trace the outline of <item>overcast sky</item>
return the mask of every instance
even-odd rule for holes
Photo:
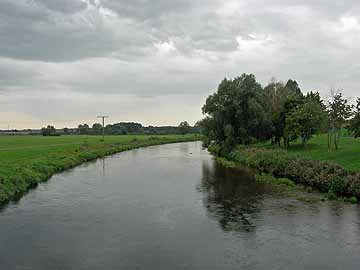
[[[231,77],[253,72],[264,86],[272,76],[280,80],[296,79],[304,91],[318,90],[325,98],[330,87],[342,87],[346,96],[354,98],[360,95],[360,0],[331,1],[325,0],[104,0],[0,0],[0,128],[40,127],[49,123],[58,127],[75,126],[80,122],[95,123],[97,114],[109,114],[111,122],[126,121],[137,121],[147,125],[176,125],[183,120],[187,120],[192,124],[201,118],[201,107],[207,95],[215,91],[219,82],[225,77]]]

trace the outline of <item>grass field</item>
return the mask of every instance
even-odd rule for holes
[[[313,137],[305,148],[300,143],[292,144],[290,148],[288,149],[289,153],[294,154],[302,158],[315,160],[330,161],[342,166],[346,169],[354,171],[360,171],[360,139],[355,139],[352,137],[341,137],[340,149],[337,151],[328,151],[327,140],[327,134],[324,134]]]
[[[31,136],[0,136],[0,203],[4,202],[26,191],[26,190],[40,182],[45,181],[53,174],[75,166],[87,161],[126,150],[145,146],[169,143],[198,140],[200,139],[199,135],[159,135],[155,136],[141,135],[106,136],[104,143],[101,136],[65,136],[53,137]]]

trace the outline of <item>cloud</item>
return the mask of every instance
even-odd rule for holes
[[[219,81],[225,77],[234,77],[244,72],[256,74],[258,79],[264,84],[273,76],[285,80],[291,77],[298,80],[304,90],[319,90],[325,96],[330,87],[342,87],[346,96],[355,97],[358,93],[360,65],[356,61],[360,56],[360,2],[352,0],[337,1],[313,0],[231,0],[227,1],[213,0],[16,0],[1,0],[0,5],[0,104],[6,104],[8,113],[19,111],[19,120],[27,114],[29,118],[40,119],[48,109],[57,109],[52,114],[55,119],[62,113],[61,104],[66,104],[66,111],[84,120],[96,104],[101,108],[108,109],[115,115],[127,115],[128,119],[149,121],[150,110],[158,110],[166,113],[167,120],[158,121],[177,123],[180,114],[185,119],[195,120],[201,117],[200,107],[206,96],[215,90]],[[195,107],[182,112],[180,101]],[[114,96],[127,102],[111,102]],[[144,111],[132,109],[138,106]],[[161,106],[168,106],[166,110],[161,110]],[[156,117],[151,119],[156,125]]]

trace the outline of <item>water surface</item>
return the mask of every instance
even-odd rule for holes
[[[67,172],[56,175],[48,182],[31,191],[18,202],[10,204],[0,211],[0,270],[27,269],[41,270],[74,269],[155,269],[287,269],[360,269],[360,206],[332,202],[318,203],[309,203],[272,193],[268,187],[256,184],[248,173],[238,170],[226,169],[216,164],[206,150],[202,150],[200,141],[151,147],[124,152],[101,160],[83,165]]]

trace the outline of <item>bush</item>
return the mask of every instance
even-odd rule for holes
[[[284,187],[291,188],[295,187],[295,183],[292,181],[286,178],[277,178],[269,174],[257,174],[255,177],[256,182],[260,183],[264,183],[273,185],[280,186]]]
[[[358,203],[358,199],[357,198],[353,196],[354,197],[350,197],[348,201],[351,203],[356,204]]]
[[[337,200],[337,197],[335,193],[330,191],[329,193],[328,191],[327,198],[330,200]]]

